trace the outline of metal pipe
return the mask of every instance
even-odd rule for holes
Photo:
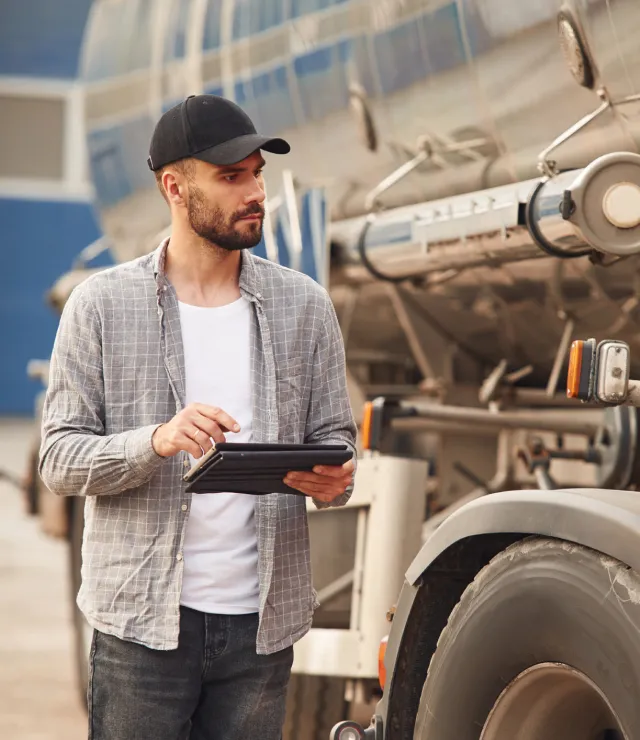
[[[461,422],[435,420],[416,417],[394,419],[390,422],[394,431],[412,434],[419,433],[452,434],[494,437],[498,435],[501,429],[489,426],[470,429],[468,425]]]
[[[317,593],[318,600],[321,604],[325,605],[339,595],[351,587],[354,582],[354,576],[355,572],[353,569],[339,577],[326,586]]]
[[[504,428],[554,432],[589,436],[593,436],[604,426],[604,414],[601,422],[595,421],[593,412],[582,412],[577,410],[571,413],[534,411],[514,411],[494,412],[480,409],[432,404],[416,410],[416,415],[411,420],[416,423],[420,420],[450,422],[456,422],[466,425],[477,425],[486,429],[500,430]],[[393,426],[398,427],[400,421],[406,422],[410,419],[393,420]],[[476,434],[476,429],[472,430],[467,427],[467,433]]]
[[[547,396],[552,397],[555,395],[561,371],[566,358],[573,335],[575,324],[573,319],[569,318],[566,322],[563,332],[556,354],[553,367],[549,378],[546,390]]]
[[[470,402],[477,397],[477,386],[456,385],[450,388],[446,387],[439,389],[423,388],[417,385],[403,384],[375,384],[361,383],[361,389],[370,398],[381,396],[393,398],[402,398],[409,404],[413,401],[424,401],[424,398],[446,396],[454,397],[460,403],[460,393],[465,393]],[[576,402],[563,394],[549,398],[544,389],[504,386],[498,390],[494,400],[510,405],[535,406],[550,408],[565,408],[576,409]]]

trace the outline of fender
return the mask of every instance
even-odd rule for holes
[[[466,505],[455,512],[429,537],[408,569],[393,620],[385,658],[388,681],[383,697],[376,710],[378,726],[385,727],[396,675],[397,661],[413,606],[422,584],[431,571],[435,571],[446,555],[462,543],[473,544],[473,540],[487,537],[513,535],[513,540],[533,534],[561,539],[590,548],[617,559],[640,572],[640,492],[598,489],[563,489],[558,490],[527,490],[503,492],[487,495]],[[487,564],[490,554],[486,560],[477,562],[477,571]],[[450,575],[459,580],[461,573],[457,573],[453,568]],[[376,733],[376,740],[382,740],[383,735]]]

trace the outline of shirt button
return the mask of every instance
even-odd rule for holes
[[[181,508],[183,512],[184,511],[187,511],[188,507],[187,504],[182,504]]]
[[[183,462],[183,466],[186,468],[189,467],[189,462],[190,461],[186,460]]]
[[[177,561],[182,561],[183,557],[182,553],[178,553],[176,557]]]

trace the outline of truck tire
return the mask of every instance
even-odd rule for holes
[[[493,559],[467,587],[440,636],[423,686],[413,740],[550,740],[629,740],[640,737],[640,575],[624,564],[598,552],[560,540],[529,537],[507,548]]]
[[[88,666],[91,630],[76,603],[76,599],[81,583],[81,573],[82,557],[81,552],[84,523],[84,497],[74,497],[69,499],[70,504],[69,513],[69,565],[70,603],[72,616],[73,636],[74,662],[77,689],[83,706],[87,707]]]

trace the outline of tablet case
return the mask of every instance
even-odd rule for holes
[[[188,484],[186,491],[193,493],[208,493],[229,492],[259,495],[274,493],[304,494],[286,485],[283,480],[289,471],[310,471],[317,465],[342,465],[352,458],[352,452],[347,445],[321,445],[301,444],[297,445],[246,443],[218,443],[199,459],[183,478]]]

